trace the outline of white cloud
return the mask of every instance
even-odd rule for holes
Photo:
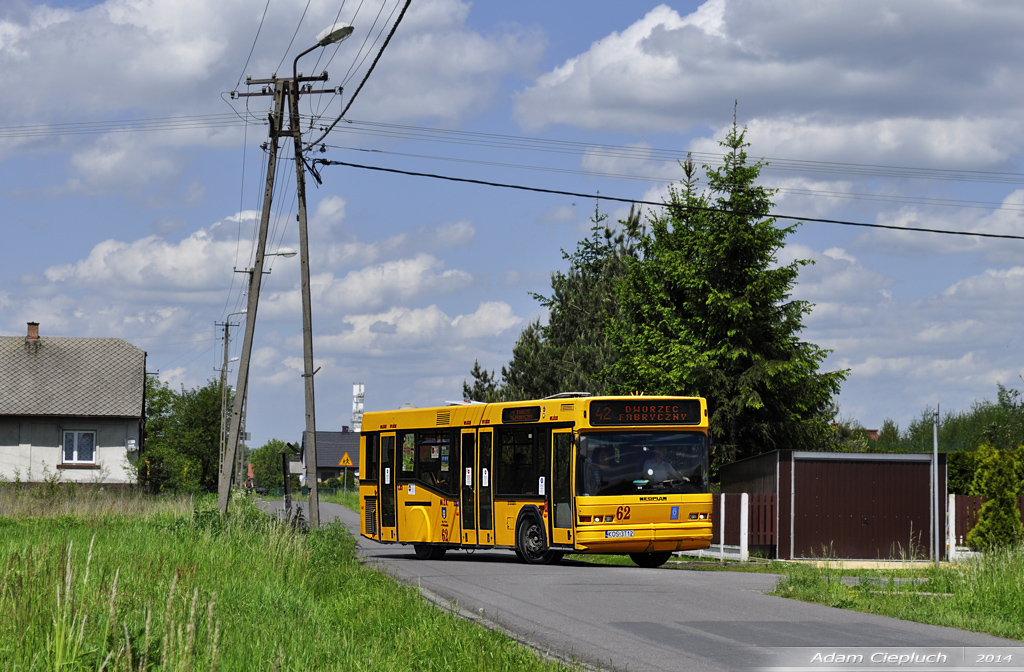
[[[591,129],[682,132],[726,118],[738,98],[741,123],[746,123],[759,154],[808,158],[842,156],[845,162],[899,158],[900,164],[957,162],[957,167],[991,165],[1008,160],[1024,138],[1024,127],[1017,119],[1024,92],[1010,83],[1020,79],[1024,46],[1017,37],[1024,28],[1024,5],[983,5],[950,1],[909,0],[896,6],[883,0],[848,3],[816,3],[805,0],[765,3],[754,0],[710,0],[687,17],[663,4],[630,25],[593,43],[589,49],[542,76],[516,96],[516,117],[524,127],[534,130],[556,123]],[[693,147],[718,153],[718,148],[707,141]]]
[[[384,355],[400,358],[407,353],[429,348],[442,352],[454,351],[477,339],[494,338],[522,323],[522,318],[515,316],[510,306],[503,302],[482,302],[473,313],[459,315],[451,318],[435,305],[419,308],[394,307],[384,312],[346,316],[344,320],[350,328],[339,333],[318,337],[318,346],[329,352],[365,353],[377,356]]]

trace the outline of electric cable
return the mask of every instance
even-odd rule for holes
[[[637,199],[550,189],[425,173],[316,158],[313,162],[322,165],[338,165],[361,169],[464,183],[541,193],[610,201],[700,212],[710,212],[738,216],[794,220],[802,222],[823,223],[857,227],[954,235],[1001,239],[1024,240],[1024,236],[1007,234],[999,234],[878,224],[770,213],[770,214],[729,210],[718,208],[649,201]]]
[[[258,28],[245,63],[241,71],[237,82],[236,83],[236,88],[237,88],[245,74],[247,68],[256,45],[269,8],[270,0],[267,0]]]
[[[391,40],[402,20],[412,0],[406,0],[401,12],[397,18],[374,60],[354,93],[351,97],[339,116],[323,133],[318,139],[310,143],[310,146],[315,145],[321,141],[342,119],[352,105],[368,79]]]
[[[1003,202],[944,198],[905,196],[889,196],[882,194],[869,194],[853,192],[840,192],[806,188],[760,185],[761,187],[781,193],[807,196],[898,203],[993,210],[1024,211],[1024,204],[1007,206]],[[354,147],[328,144],[323,147],[350,151],[479,165],[534,171],[646,182],[660,182],[666,184],[678,182],[678,178],[659,176],[611,173],[585,170],[479,160]]]

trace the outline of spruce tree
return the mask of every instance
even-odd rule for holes
[[[801,259],[781,266],[776,257],[795,227],[779,227],[770,215],[772,191],[755,184],[764,163],[747,161],[745,130],[738,128],[735,124],[721,145],[725,148],[724,165],[713,169],[706,165],[707,189],[700,190],[693,161],[688,158],[683,164],[685,178],[680,188],[671,188],[663,214],[655,214],[620,287],[619,316],[612,324],[613,343],[620,358],[606,372],[618,392],[675,395],[686,394],[708,397],[714,442],[713,466],[774,449],[813,449],[826,442],[834,412],[833,400],[846,371],[820,372],[819,367],[829,352],[798,338],[811,304],[790,298],[800,267],[810,262]]]

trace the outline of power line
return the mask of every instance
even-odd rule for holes
[[[314,145],[318,143],[331,132],[332,129],[339,123],[353,103],[368,79],[391,40],[402,20],[412,0],[406,0],[404,5],[392,28],[367,72],[337,119],[314,141],[309,145]]]
[[[345,146],[326,143],[325,147],[359,152],[460,163],[526,170],[646,182],[659,182],[667,184],[677,182],[678,178],[659,176],[601,172],[587,170],[480,160]],[[965,208],[974,208],[990,210],[1024,211],[1024,204],[1007,206],[1001,202],[945,198],[905,196],[893,196],[882,194],[869,194],[854,192],[843,192],[804,188],[761,185],[766,188],[782,193],[819,197],[839,198],[850,200],[861,200]]]
[[[240,74],[237,82],[236,83],[236,88],[241,82],[247,68],[256,45],[269,8],[270,0],[267,0],[256,34],[245,63]]]
[[[313,164],[330,165],[338,165],[362,169],[457,182],[534,192],[611,201],[617,202],[675,208],[692,211],[709,212],[740,216],[765,217],[810,222],[901,231],[908,231],[1002,239],[1024,240],[1024,236],[938,229],[865,223],[852,221],[777,214],[768,214],[729,210],[717,208],[672,204],[628,198],[616,197],[599,194],[589,194],[503,183],[417,172],[330,160],[316,159]]]
[[[436,142],[451,144],[555,153],[641,160],[677,161],[685,157],[686,151],[661,148],[628,146],[478,132],[355,120],[347,120],[347,124],[337,131],[373,136]],[[872,177],[889,177],[946,180],[969,182],[1024,184],[1024,173],[1014,172],[947,169],[793,159],[776,157],[764,157],[768,170],[779,170],[854,175]],[[721,155],[704,152],[690,152],[695,159],[714,165],[721,164]]]

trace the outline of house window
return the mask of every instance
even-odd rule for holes
[[[63,434],[63,459],[64,463],[95,463],[96,432],[92,431],[65,431]]]

